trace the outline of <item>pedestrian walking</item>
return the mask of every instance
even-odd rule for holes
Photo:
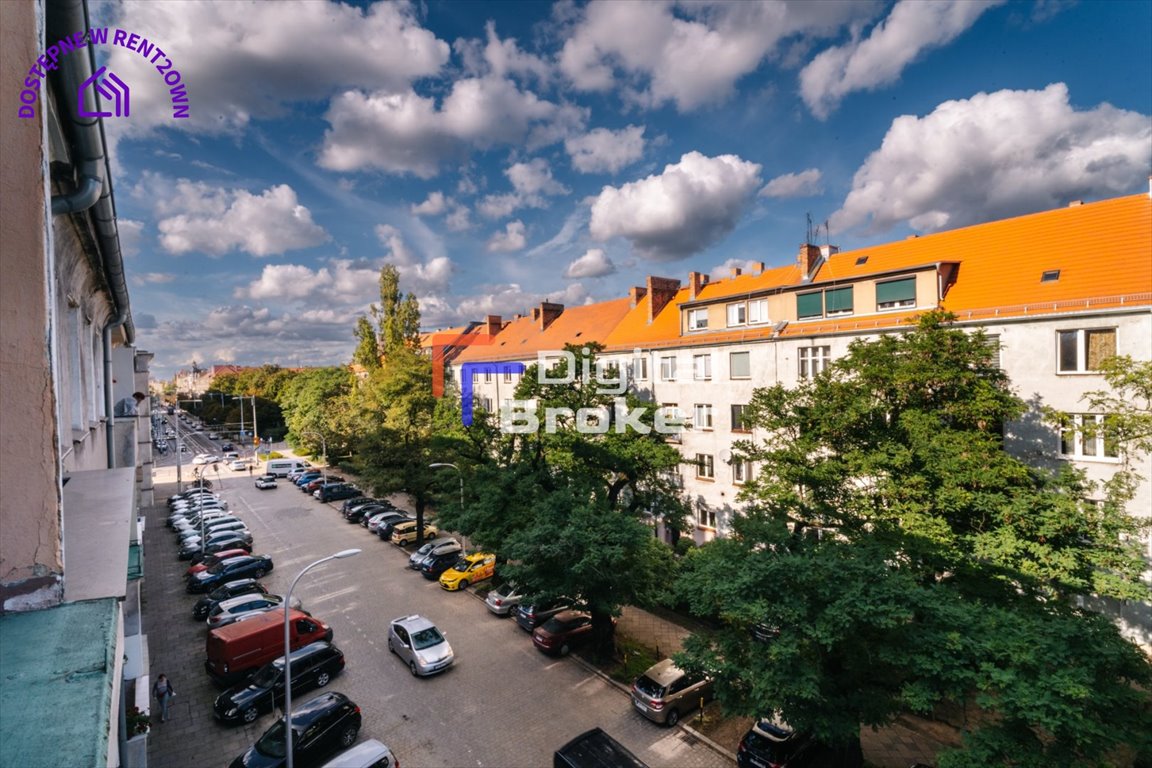
[[[171,700],[176,695],[171,683],[164,674],[160,674],[153,686],[153,694],[160,704],[161,710],[161,722],[166,722],[169,718],[169,707]]]

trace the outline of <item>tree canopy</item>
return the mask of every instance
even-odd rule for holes
[[[690,640],[682,664],[717,672],[719,696],[728,708],[752,716],[778,710],[795,728],[811,729],[831,744],[857,740],[860,726],[883,725],[903,711],[927,713],[940,704],[974,705],[963,749],[941,758],[941,767],[984,765],[1099,765],[1116,745],[1146,746],[1149,731],[1145,687],[1151,680],[1148,662],[1105,618],[1077,607],[1075,596],[1087,593],[1146,599],[1149,591],[1139,578],[1142,562],[1135,544],[1136,523],[1124,510],[1123,488],[1096,489],[1068,464],[1049,471],[1028,466],[1003,449],[1002,426],[1023,414],[1024,406],[988,356],[986,337],[949,327],[949,316],[933,312],[908,332],[855,343],[826,372],[791,389],[779,385],[757,390],[749,407],[751,424],[767,439],[740,443],[737,459],[754,461],[759,474],[741,491],[749,513],[734,520],[734,535],[694,551],[680,588],[696,611],[723,619],[726,629]]]

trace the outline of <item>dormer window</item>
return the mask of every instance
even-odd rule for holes
[[[708,315],[706,307],[701,309],[690,309],[687,313],[687,323],[689,331],[703,330],[708,328]]]
[[[746,324],[747,320],[747,307],[744,302],[727,305],[727,323],[728,327],[741,326]]]
[[[1059,280],[1061,272],[1060,270],[1049,270],[1043,272],[1040,280],[1042,283],[1055,282]]]

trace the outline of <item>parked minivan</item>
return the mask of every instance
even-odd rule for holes
[[[309,463],[300,459],[272,459],[267,462],[265,471],[269,474],[273,474],[279,477],[287,477],[289,472],[296,469],[305,469],[311,467]]]
[[[553,758],[553,768],[649,768],[625,747],[600,728],[594,728],[574,738],[555,752]]]
[[[284,618],[282,612],[274,611],[207,632],[205,670],[218,683],[231,684],[241,680],[260,667],[284,654]],[[331,642],[333,635],[332,629],[326,623],[299,610],[289,610],[290,648],[294,650],[317,641]]]

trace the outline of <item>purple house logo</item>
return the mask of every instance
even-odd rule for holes
[[[115,73],[108,71],[106,66],[99,69],[83,82],[77,92],[78,106],[78,114],[83,117],[128,117],[130,113],[130,99],[128,86]],[[96,111],[92,112],[85,110],[85,96],[89,88],[95,88],[96,92],[104,99],[105,103],[109,103],[114,107],[112,112]],[[100,100],[94,99],[94,103],[100,104]]]

